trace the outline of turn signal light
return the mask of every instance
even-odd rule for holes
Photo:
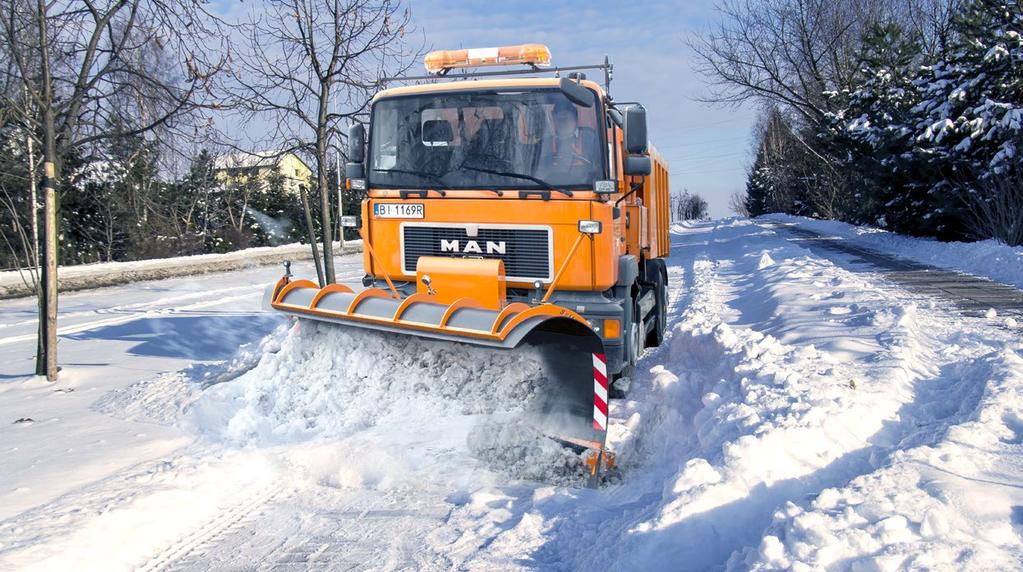
[[[551,62],[551,52],[547,46],[539,44],[525,44],[514,46],[453,50],[442,50],[430,52],[425,56],[424,61],[427,72],[433,74],[456,68],[522,64],[542,67],[549,66]]]
[[[621,322],[616,319],[606,319],[603,321],[604,325],[604,334],[605,338],[619,338],[621,335]]]

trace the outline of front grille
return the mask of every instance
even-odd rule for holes
[[[414,274],[419,256],[441,256],[445,257],[503,259],[506,276],[511,279],[532,281],[536,279],[551,280],[550,240],[549,229],[521,228],[479,228],[476,237],[468,237],[465,227],[441,227],[405,225],[403,229],[403,269],[406,274]],[[504,244],[504,254],[500,253],[497,246]],[[457,251],[453,251],[452,241],[457,241]],[[481,252],[476,252],[476,245]],[[441,247],[446,244],[446,250]],[[473,241],[471,246],[468,241]]]

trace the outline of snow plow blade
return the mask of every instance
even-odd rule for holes
[[[369,288],[357,292],[344,284],[331,284],[321,288],[309,280],[290,280],[286,275],[267,291],[268,305],[274,310],[305,319],[501,349],[511,349],[523,344],[532,345],[539,350],[550,387],[530,405],[526,415],[548,436],[578,451],[596,452],[598,461],[603,458],[607,423],[607,394],[608,382],[601,338],[592,331],[586,319],[574,311],[552,304],[531,305],[523,303],[510,303],[499,310],[489,309],[469,298],[460,298],[451,303],[441,303],[432,295],[417,293],[398,299],[388,290]],[[591,463],[593,476],[599,475],[601,462]]]

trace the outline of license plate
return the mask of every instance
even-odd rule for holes
[[[420,203],[376,203],[374,206],[374,216],[377,218],[407,218],[420,219],[424,218],[424,204]]]

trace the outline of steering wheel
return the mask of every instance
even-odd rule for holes
[[[573,153],[573,159],[577,159],[580,160],[590,166],[594,165],[593,161],[578,153],[574,152]]]

